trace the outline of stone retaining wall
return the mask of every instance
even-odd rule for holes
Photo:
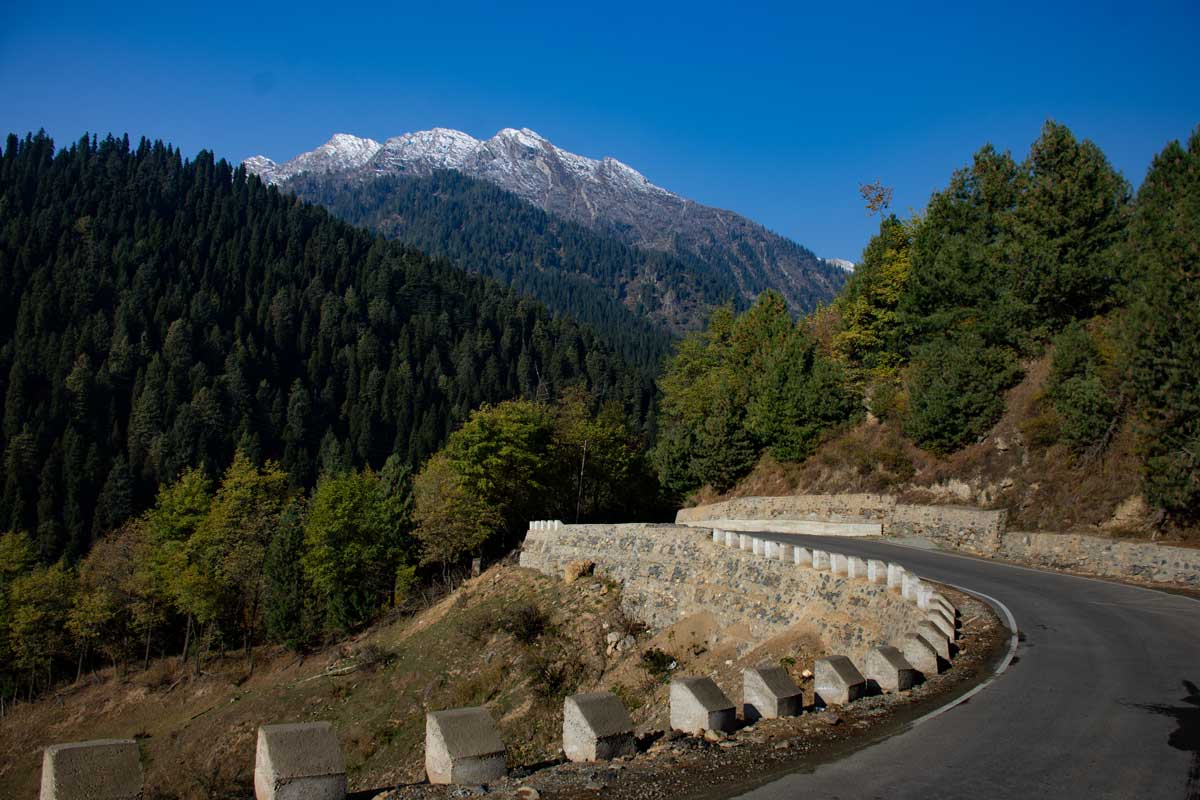
[[[904,504],[887,495],[853,494],[747,497],[679,510],[677,524],[718,526],[737,519],[741,530],[754,530],[754,520],[770,522],[761,528],[777,527],[791,521],[817,522],[835,524],[878,522],[883,536],[920,536],[942,547],[1039,566],[1101,576],[1200,588],[1200,549],[1162,545],[1150,541],[1114,539],[1084,534],[1006,531],[1007,511],[954,506]],[[857,535],[857,528],[846,527],[848,535]]]
[[[994,554],[999,548],[1007,517],[1007,510],[986,510],[961,506],[914,505],[898,503],[893,496],[869,494],[834,494],[736,498],[722,502],[682,509],[677,513],[676,522],[680,524],[695,524],[710,520],[797,520],[833,523],[879,522],[883,536],[921,536],[942,545],[985,555]]]
[[[625,611],[654,628],[666,627],[693,613],[710,612],[722,626],[745,625],[754,640],[766,639],[797,623],[809,621],[831,650],[861,660],[873,646],[900,639],[914,631],[924,616],[915,606],[884,586],[799,566],[779,558],[776,551],[757,555],[751,550],[714,544],[709,531],[679,525],[625,524],[617,525],[571,525],[531,527],[522,549],[520,565],[560,577],[569,563],[582,560],[595,561],[598,574],[621,582]]]
[[[1136,540],[1120,540],[1091,535],[1025,532],[1006,532],[998,554],[1003,558],[1051,568],[1110,577],[1131,578],[1145,582],[1174,584],[1200,589],[1200,549],[1171,546]]]

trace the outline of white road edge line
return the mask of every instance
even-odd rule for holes
[[[1006,617],[1011,633],[1008,653],[989,678],[974,687],[969,691],[946,704],[918,718],[912,722],[910,727],[915,727],[944,713],[965,702],[984,689],[1005,672],[1014,657],[1019,644],[1019,634],[1015,617],[1005,604],[992,596],[954,584],[942,582],[947,586],[982,599],[1001,610]]]

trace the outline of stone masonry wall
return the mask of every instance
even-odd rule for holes
[[[901,504],[889,495],[855,494],[836,494],[738,498],[718,503],[682,509],[677,514],[677,523],[693,523],[716,519],[761,520],[808,520],[832,522],[879,521],[884,535],[904,536],[919,535],[942,545],[985,555],[995,554],[999,548],[1007,517],[1006,510],[986,510],[968,507]]]
[[[884,536],[921,536],[943,547],[1035,565],[1097,575],[1200,588],[1200,550],[1137,540],[1122,540],[1084,534],[1006,531],[1007,511],[957,506],[912,505],[899,503],[887,495],[845,494],[742,498],[679,510],[676,522],[701,525],[704,520],[816,520],[834,522],[880,521]]]
[[[570,525],[528,532],[520,558],[520,564],[559,577],[570,561],[594,560],[598,574],[621,582],[626,611],[652,627],[660,629],[696,612],[711,612],[722,626],[747,625],[754,640],[766,639],[800,622],[809,622],[831,650],[860,660],[872,646],[892,642],[913,631],[924,616],[887,587],[840,577],[712,543],[710,529],[670,525],[626,524],[618,525]]]
[[[1132,578],[1143,582],[1179,584],[1200,590],[1200,549],[1176,547],[1135,540],[1120,540],[1081,534],[1007,532],[1003,537],[999,555],[1003,558],[1051,568],[1111,577]]]

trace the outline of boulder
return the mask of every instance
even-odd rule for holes
[[[39,800],[141,800],[143,793],[143,777],[137,742],[132,739],[109,739],[51,745],[44,749]]]
[[[634,754],[636,750],[633,720],[617,696],[609,691],[571,695],[564,702],[563,735],[563,751],[570,761],[590,761],[609,760]]]
[[[707,729],[726,732],[733,729],[736,723],[736,711],[734,705],[713,681],[706,677],[674,677],[670,686],[670,720],[672,729],[698,735]]]
[[[826,705],[843,705],[865,696],[866,680],[849,658],[843,655],[835,655],[816,660],[814,668],[814,690],[819,703]]]
[[[749,723],[761,718],[772,718],[796,716],[802,712],[803,704],[802,690],[795,684],[782,666],[766,665],[743,670],[743,717]]]
[[[426,730],[425,759],[427,776],[432,784],[485,784],[503,777],[506,773],[506,751],[492,718],[484,708],[474,707],[432,712],[426,715]]]
[[[346,796],[347,784],[345,764],[335,732],[329,722],[265,725],[258,729],[254,779],[256,800],[341,800]]]
[[[904,657],[898,648],[888,645],[873,647],[866,656],[864,674],[868,682],[868,688],[891,692],[903,691],[912,687],[917,679],[917,671]]]

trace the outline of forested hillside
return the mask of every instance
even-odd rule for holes
[[[566,386],[582,384],[595,404],[616,399],[639,425],[648,420],[653,388],[646,375],[625,365],[591,331],[491,282],[349,226],[320,209],[289,197],[203,151],[191,162],[167,144],[88,138],[57,152],[48,137],[9,137],[0,167],[0,395],[2,399],[0,528],[28,532],[40,563],[83,557],[93,539],[147,505],[159,487],[192,466],[218,476],[239,448],[253,464],[276,458],[292,487],[310,486],[321,473],[365,466],[380,469],[391,454],[412,467],[436,450],[479,404],[517,397],[552,399]]]
[[[1159,524],[1187,528],[1200,518],[1200,157],[1200,128],[1185,146],[1171,142],[1155,159],[1136,197],[1096,145],[1049,121],[1022,161],[986,145],[911,219],[886,214],[843,293],[832,305],[789,331],[768,302],[735,319],[724,313],[682,346],[663,379],[663,405],[656,459],[663,482],[683,492],[703,485],[726,492],[768,451],[775,461],[805,463],[785,491],[904,489],[925,461],[927,483],[969,480],[968,465],[996,483],[978,499],[1020,510],[1053,497],[1059,508],[1039,519],[1054,526],[1086,516],[1070,509],[1072,487],[1102,479],[1107,516],[1120,501],[1137,499],[1160,511]],[[1006,397],[1022,406],[1008,411],[1013,430],[995,438],[993,455],[954,460],[955,454],[984,442],[1006,411]],[[1008,394],[1030,366],[1049,365],[1019,396]],[[773,358],[784,347],[795,348],[795,358]],[[842,435],[871,412],[859,432]],[[835,464],[845,467],[838,478],[827,475]],[[1016,445],[1019,464],[1006,454]]]
[[[443,256],[464,268],[484,274],[545,302],[549,307],[588,324],[616,345],[628,360],[658,367],[669,349],[670,333],[681,333],[700,326],[709,307],[740,298],[739,289],[730,272],[715,270],[702,260],[639,249],[546,212],[492,183],[443,169],[425,177],[381,177],[355,182],[302,174],[283,185],[303,199],[323,205],[340,218],[367,227],[433,255]]]

